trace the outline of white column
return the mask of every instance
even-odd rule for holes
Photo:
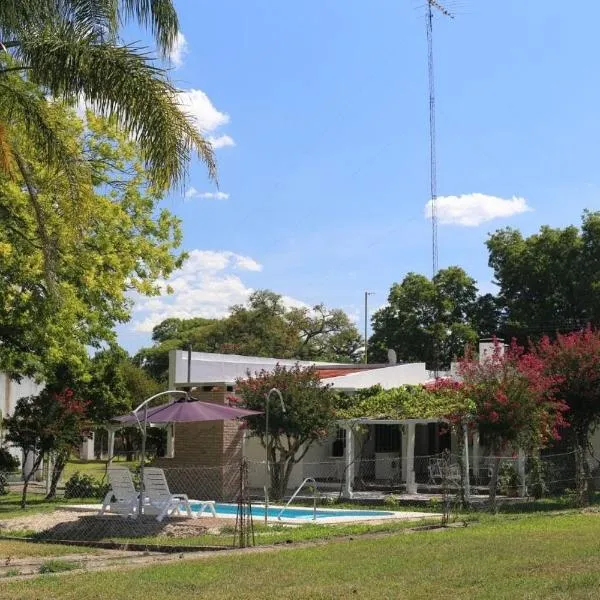
[[[466,424],[463,424],[464,446],[463,466],[464,488],[464,494],[465,500],[469,501],[470,495],[470,490],[469,467],[469,443],[468,428]]]
[[[114,457],[115,434],[115,430],[111,429],[108,429],[108,450],[107,448],[108,456],[108,465],[112,464],[112,461]]]
[[[94,439],[95,437],[93,433],[92,433],[91,437],[84,440],[80,448],[80,460],[94,460],[95,456],[94,451]]]
[[[476,484],[479,480],[480,470],[480,438],[478,430],[474,430],[472,438],[473,439],[472,452],[472,463],[473,473],[475,478]]]
[[[174,443],[175,445],[175,425],[170,423],[167,427],[166,453],[165,456],[167,458],[174,458],[175,452]]]
[[[416,427],[415,423],[409,422],[406,428],[406,435],[407,439],[406,446],[406,492],[410,494],[417,494],[417,488],[415,479],[414,464],[415,447]]]
[[[527,494],[527,490],[525,468],[525,454],[523,450],[519,449],[518,453],[517,464],[517,469],[519,477],[519,488],[518,493],[520,497],[525,497]]]
[[[344,493],[344,498],[348,499],[352,499],[353,495],[353,485],[355,476],[354,467],[355,458],[354,455],[354,436],[352,427],[348,425],[345,427],[346,433],[345,462]]]

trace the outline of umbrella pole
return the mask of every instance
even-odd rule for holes
[[[144,415],[142,433],[141,454],[140,477],[140,490],[138,506],[138,517],[142,516],[143,507],[145,490],[144,483],[144,476],[145,456],[146,448],[147,426],[147,403],[144,406]]]

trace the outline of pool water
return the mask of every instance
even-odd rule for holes
[[[393,512],[372,510],[316,509],[316,519],[345,518],[357,519],[384,518],[388,518],[394,516]],[[314,513],[313,508],[301,507],[287,507],[281,513],[281,507],[269,507],[267,514],[268,519],[276,519],[279,517],[286,520],[296,520],[300,521],[313,519]],[[219,503],[215,503],[215,509],[218,516],[230,517],[236,515],[238,509],[237,504]],[[261,505],[252,505],[252,516],[255,518],[264,518],[265,514],[265,507]],[[195,512],[199,511],[201,505],[190,501],[191,509]]]

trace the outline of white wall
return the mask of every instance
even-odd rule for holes
[[[331,435],[327,440],[321,443],[313,443],[302,460],[294,466],[288,484],[288,489],[291,491],[295,490],[301,483],[305,477],[320,473],[312,473],[318,466],[309,463],[320,463],[318,464],[340,461],[343,463],[343,458],[330,458],[332,439]],[[261,443],[259,437],[248,435],[244,443],[244,456],[248,459],[249,485],[252,488],[261,489],[264,487],[265,475],[265,449]]]
[[[0,373],[0,410],[2,419],[13,415],[17,401],[21,398],[37,394],[44,388],[44,384],[37,383],[30,378],[24,378],[19,382],[12,380],[9,376],[4,373]],[[23,452],[18,448],[8,446],[8,450],[20,461],[23,467]]]

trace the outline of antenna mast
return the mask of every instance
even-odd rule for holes
[[[427,30],[428,54],[429,98],[430,147],[430,192],[431,212],[432,234],[432,268],[433,276],[437,275],[438,267],[438,230],[437,207],[437,168],[436,145],[435,84],[434,69],[433,34],[433,19],[435,9],[446,17],[454,18],[452,14],[441,3],[436,0],[427,0]]]
[[[429,98],[430,144],[430,196],[432,235],[432,277],[435,277],[438,271],[438,229],[437,206],[437,172],[436,139],[435,85],[434,68],[433,33],[433,23],[434,11],[438,11],[443,15],[450,18],[455,18],[438,0],[427,0],[427,26],[428,60]],[[439,373],[439,343],[434,334],[433,339],[433,358],[434,376],[437,380]]]

